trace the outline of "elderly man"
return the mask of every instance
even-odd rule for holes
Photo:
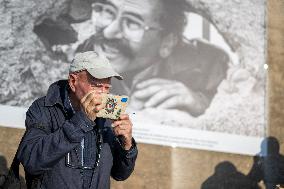
[[[182,0],[97,0],[93,5],[93,11],[92,18],[95,24],[96,34],[79,46],[78,51],[96,50],[103,51],[110,60],[115,70],[125,77],[125,82],[117,83],[113,83],[116,91],[122,94],[128,94],[131,98],[131,105],[135,104],[135,108],[152,108],[177,109],[185,111],[194,116],[198,116],[204,113],[217,91],[217,87],[226,76],[227,64],[229,60],[227,54],[222,50],[206,42],[194,40],[190,41],[184,39],[183,34],[186,19],[185,12],[188,5]]]
[[[120,119],[115,121],[108,120],[96,117],[96,114],[102,107],[101,93],[109,93],[111,86],[111,78],[115,77],[122,80],[122,77],[114,71],[109,62],[104,56],[92,51],[77,54],[71,63],[69,77],[68,81],[62,80],[52,84],[48,90],[47,95],[35,101],[29,109],[26,115],[26,132],[19,147],[18,158],[24,167],[26,175],[27,188],[44,188],[77,189],[82,188],[99,189],[110,188],[110,175],[116,180],[124,180],[128,178],[134,169],[135,161],[138,153],[134,139],[132,137],[132,124],[127,114],[121,115]]]

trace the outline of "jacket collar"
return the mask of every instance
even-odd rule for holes
[[[68,85],[68,84],[67,80],[60,80],[56,82],[52,84],[51,84],[47,92],[47,94],[45,100],[45,106],[55,106],[53,105],[58,104],[64,107],[64,103],[63,105],[64,100],[65,96],[64,98]]]

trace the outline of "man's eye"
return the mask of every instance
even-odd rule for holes
[[[133,30],[140,30],[142,28],[142,24],[132,19],[128,18],[124,18],[123,25],[127,27],[128,29]]]
[[[102,12],[103,8],[103,7],[104,6],[95,4],[94,6],[93,4],[93,11],[98,13]]]
[[[105,8],[103,12],[103,14],[104,18],[113,19],[115,18],[115,14],[111,9],[107,8]]]
[[[115,11],[113,7],[111,6],[98,3],[95,3],[93,6],[93,10],[96,15],[102,17],[104,19],[114,19],[115,17]]]

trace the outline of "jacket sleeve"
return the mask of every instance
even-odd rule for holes
[[[87,119],[83,112],[77,112],[70,120],[66,120],[62,126],[58,125],[58,129],[56,131],[52,131],[52,124],[51,119],[57,119],[50,116],[48,108],[41,105],[39,101],[35,101],[28,110],[26,114],[26,119],[25,123],[26,127],[26,131],[22,139],[21,143],[19,147],[19,152],[17,157],[23,165],[26,171],[30,174],[34,175],[38,175],[43,173],[43,171],[49,170],[61,160],[65,155],[79,144],[83,137],[85,132],[87,132],[93,128],[86,127],[88,126],[87,122],[92,120]]]
[[[113,162],[113,166],[111,171],[111,175],[115,180],[120,181],[126,180],[131,174],[133,171],[135,166],[135,162],[138,154],[138,151],[135,140],[133,138],[132,141],[132,147],[128,150],[124,150],[122,147],[121,143],[118,138],[115,138],[114,143]]]

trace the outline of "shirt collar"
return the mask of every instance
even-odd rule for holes
[[[71,116],[74,114],[70,99],[68,94],[69,94],[70,89],[67,80],[61,80],[54,83],[49,87],[45,100],[45,106],[53,106],[56,104],[58,104],[63,107],[64,111],[68,114],[67,115]]]
[[[71,100],[69,96],[70,89],[68,85],[67,84],[64,91],[64,95],[63,104],[64,108],[68,115],[71,116],[75,114],[75,111],[72,105]]]
[[[50,85],[49,90],[48,88],[47,94],[45,100],[45,106],[55,106],[53,105],[58,104],[62,106],[63,106],[64,92],[66,85],[68,85],[67,80],[60,80]]]

